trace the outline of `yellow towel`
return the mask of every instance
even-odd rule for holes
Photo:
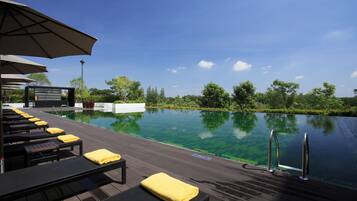
[[[164,173],[158,173],[149,177],[142,181],[141,180],[141,185],[152,193],[159,198],[165,201],[188,201],[192,199],[197,196],[199,192],[199,188],[183,182],[168,175]]]
[[[23,117],[28,119],[33,118],[35,117],[33,116],[28,114],[26,115],[22,115]]]
[[[64,133],[64,130],[63,130],[59,128],[51,127],[52,128],[47,128],[46,131],[51,134],[59,134]]]
[[[100,149],[95,151],[89,152],[84,154],[84,158],[85,157],[90,160],[96,163],[101,165],[107,163],[108,163],[122,159],[120,158],[122,157],[118,154],[113,153],[108,150],[104,149]]]
[[[62,135],[57,137],[58,139],[59,140],[65,143],[72,142],[79,140],[80,138],[72,134],[65,134],[67,135]]]
[[[48,122],[44,121],[38,121],[33,123],[36,124],[38,126],[43,126],[48,125]]]
[[[38,118],[32,118],[28,119],[29,121],[33,122],[42,121]]]

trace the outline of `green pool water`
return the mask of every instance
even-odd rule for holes
[[[77,121],[112,130],[119,134],[123,133],[195,150],[204,154],[210,154],[225,158],[242,161],[252,164],[266,166],[267,160],[268,135],[271,129],[280,130],[278,136],[281,152],[281,163],[296,167],[301,167],[301,151],[303,136],[306,131],[309,135],[310,147],[310,177],[329,182],[350,187],[357,188],[357,118],[343,117],[330,117],[314,115],[300,115],[253,113],[237,113],[204,111],[147,109],[144,113],[115,114],[110,112],[91,111],[75,112],[53,112],[55,114]]]

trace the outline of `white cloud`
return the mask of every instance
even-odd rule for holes
[[[295,80],[299,80],[304,79],[304,76],[302,75],[297,75],[299,76],[295,76]]]
[[[324,40],[335,41],[347,40],[351,38],[352,36],[352,34],[348,31],[339,30],[335,30],[333,31],[327,32],[323,37]]]
[[[267,71],[273,67],[270,65],[265,65],[267,66],[263,66],[262,65],[261,70],[266,71]]]
[[[176,69],[180,70],[184,70],[188,69],[184,66],[181,66]]]
[[[353,72],[352,71],[351,78],[357,78],[357,70]]]
[[[172,88],[178,88],[180,86],[178,85],[172,85]]]
[[[215,63],[210,61],[202,60],[197,64],[200,68],[209,69],[211,69],[214,65],[215,67]]]
[[[175,74],[179,72],[180,71],[186,70],[187,68],[183,66],[179,66],[181,67],[173,68],[169,68],[166,70],[173,74]]]
[[[243,61],[238,60],[233,66],[233,70],[237,72],[250,70],[252,66],[252,65]]]
[[[175,69],[169,68],[166,70],[173,74],[176,74],[178,71]]]

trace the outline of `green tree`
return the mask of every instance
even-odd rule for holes
[[[164,88],[161,88],[159,98],[160,96],[160,101],[162,104],[165,100],[166,99],[165,92]]]
[[[34,82],[30,83],[30,85],[41,86],[50,86],[51,84],[51,83],[46,74],[44,73],[36,73],[28,75],[28,78],[35,80]]]
[[[203,90],[202,92],[201,105],[202,107],[217,108],[223,108],[229,106],[230,100],[229,94],[221,87],[218,85],[214,83],[211,82],[206,85],[205,85]]]
[[[75,94],[76,100],[86,100],[90,98],[90,93],[88,89],[85,84],[84,82],[82,87],[81,85],[81,81],[82,82],[80,77],[77,78],[73,78],[75,79],[70,80],[70,86],[74,88],[75,88]]]
[[[310,92],[305,95],[305,101],[306,107],[316,109],[322,109],[326,110],[333,109],[341,109],[343,106],[343,101],[335,97],[335,85],[324,82],[322,88],[315,88]]]
[[[238,104],[241,110],[244,110],[245,108],[249,108],[253,107],[254,103],[254,99],[255,89],[254,85],[249,81],[248,81],[240,83],[238,86],[234,86],[233,89],[233,95],[232,93],[233,101],[237,104]]]
[[[286,82],[278,80],[275,80],[267,91],[266,96],[268,100],[268,104],[273,108],[289,108],[293,106],[294,105],[297,92],[298,87],[299,89],[299,84],[291,82]]]
[[[140,86],[140,82],[136,81],[133,81],[129,79],[125,76],[119,76],[109,81],[106,81],[106,84],[110,86],[110,88],[113,92],[118,98],[118,99],[123,101],[134,100],[138,99],[142,97],[143,97],[143,90]]]
[[[156,87],[154,88],[153,89],[150,85],[147,89],[146,98],[146,103],[148,103],[150,105],[156,105],[160,102],[159,101],[160,98]]]

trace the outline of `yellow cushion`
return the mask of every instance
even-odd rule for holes
[[[115,161],[117,161],[121,159],[121,156],[118,154],[113,153],[108,150],[104,149],[100,149],[95,151],[89,152],[84,154],[84,158],[85,157],[90,160],[96,163],[101,165],[104,164],[109,163]]]
[[[48,125],[48,122],[44,121],[38,121],[33,123],[36,124],[38,126],[43,126]]]
[[[65,134],[67,135],[62,135],[57,137],[58,139],[59,140],[65,143],[72,142],[79,140],[80,138],[72,134]]]
[[[63,130],[59,128],[51,127],[52,128],[47,128],[46,131],[51,134],[59,134],[64,133],[64,130]]]
[[[32,122],[41,121],[39,118],[32,118],[28,119],[28,120]]]
[[[34,118],[34,116],[27,114],[26,115],[22,115],[23,117],[29,119],[30,118]]]
[[[164,173],[157,173],[147,178],[140,183],[141,185],[142,186],[159,198],[165,201],[188,201],[192,199],[197,196],[199,192],[199,188],[183,182],[168,175]]]

